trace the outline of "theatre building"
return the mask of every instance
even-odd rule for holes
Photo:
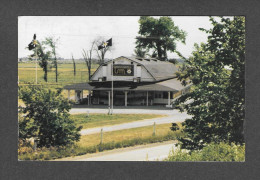
[[[68,98],[70,98],[70,91],[75,90],[75,102],[78,104],[101,105],[111,105],[113,97],[113,106],[141,106],[164,105],[167,107],[171,107],[174,100],[179,96],[189,90],[189,87],[184,87],[176,78],[177,67],[172,63],[151,58],[124,57],[122,56],[107,62],[99,66],[92,76],[90,82],[68,85],[63,88],[68,90]],[[89,92],[87,97],[83,97],[83,91],[87,91]],[[112,80],[113,82],[113,89],[112,86]]]

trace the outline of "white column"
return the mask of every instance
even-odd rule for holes
[[[68,100],[70,100],[70,90],[68,90]]]
[[[125,91],[125,105],[127,108],[127,93],[129,92]]]
[[[170,106],[170,92],[168,92],[168,106]]]
[[[89,103],[91,106],[91,90],[89,90]]]
[[[88,105],[90,105],[90,89],[88,92]]]
[[[83,89],[81,92],[81,100],[83,100]]]
[[[147,93],[147,97],[146,106],[148,106],[148,90]]]

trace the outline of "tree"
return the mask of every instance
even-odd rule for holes
[[[112,46],[107,46],[99,50],[98,51],[98,46],[99,46],[105,42],[106,42],[105,38],[101,37],[98,38],[94,40],[95,46],[95,50],[98,56],[99,62],[98,60],[99,65],[103,64],[104,62],[105,54],[112,49]]]
[[[46,83],[48,80],[48,64],[49,66],[48,61],[49,57],[50,59],[51,53],[50,51],[46,51],[45,53],[45,47],[42,46],[40,42],[41,41],[37,41],[37,43],[36,48],[33,49],[34,53],[35,54],[29,55],[32,57],[33,55],[34,57],[36,53],[37,55],[37,59],[41,68],[43,69],[44,73],[44,79]]]
[[[58,41],[59,43],[59,38],[55,39],[54,37],[49,37],[45,38],[45,41],[41,42],[45,45],[48,45],[51,49],[51,54],[53,61],[53,62],[55,69],[56,78],[56,82],[58,82],[58,70],[57,59],[56,55],[57,57],[57,52],[56,52]]]
[[[152,50],[153,52],[153,57],[156,56],[161,60],[168,60],[167,51],[174,52],[176,51],[176,41],[180,41],[185,44],[186,33],[182,30],[179,29],[179,27],[174,25],[174,23],[170,17],[161,17],[158,19],[148,16],[141,16],[139,20],[140,27],[139,28],[139,33],[142,37],[138,37],[136,43],[136,48],[143,48],[147,50],[147,51]]]
[[[179,139],[181,147],[187,149],[193,150],[202,148],[207,144],[213,142],[218,143],[223,142],[240,144],[244,144],[243,129],[243,125],[245,117],[245,29],[245,18],[238,16],[231,19],[222,17],[219,19],[210,18],[213,28],[209,30],[201,29],[209,34],[207,44],[195,45],[196,51],[193,52],[193,57],[185,60],[185,66],[177,75],[178,79],[181,80],[183,85],[191,83],[193,84],[190,92],[179,98],[176,102],[177,109],[186,110],[188,114],[192,115],[192,118],[188,119],[182,124],[184,127],[183,131],[186,136]],[[173,123],[172,130],[176,130],[176,124]],[[232,68],[229,70],[225,67]]]
[[[73,53],[72,56],[72,58],[74,71],[74,78],[76,75],[76,66],[75,61],[73,57]]]
[[[35,138],[39,140],[38,147],[62,146],[63,145],[71,144],[75,141],[78,141],[80,137],[79,131],[80,131],[82,127],[75,128],[74,121],[70,119],[69,111],[71,108],[70,102],[61,95],[61,90],[55,91],[48,89],[42,89],[38,87],[32,87],[21,87],[19,90],[19,98],[23,100],[25,107],[19,107],[19,114],[23,114],[19,118],[19,138],[24,141],[28,138]]]
[[[135,56],[143,58],[147,57],[146,56],[147,50],[144,50],[140,47],[138,47],[134,50]]]
[[[94,47],[95,41],[93,41],[91,45],[91,46],[90,50],[86,51],[85,52],[84,48],[82,54],[86,64],[88,70],[88,74],[89,80],[90,82],[91,74],[92,59],[92,52]]]

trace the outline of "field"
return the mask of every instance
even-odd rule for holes
[[[39,148],[34,152],[32,147],[20,147],[18,150],[18,158],[21,160],[50,160],[59,158],[75,156],[82,155],[89,153],[94,153],[106,150],[110,150],[113,149],[133,146],[137,145],[153,143],[174,140],[179,136],[184,136],[179,130],[174,132],[170,130],[171,123],[167,124],[156,125],[156,132],[154,136],[153,131],[153,126],[149,126],[129,129],[121,130],[110,132],[103,132],[103,140],[101,145],[100,142],[100,133],[89,135],[81,136],[81,140],[74,145],[63,147]]]
[[[38,84],[51,86],[54,85],[58,86],[59,85],[63,85],[73,83],[88,82],[88,73],[86,64],[82,62],[83,63],[76,63],[76,76],[74,76],[73,64],[65,63],[67,64],[63,63],[58,64],[58,84],[56,83],[55,78],[55,68],[51,68],[48,73],[48,82],[46,83],[43,78],[44,73],[42,69],[38,64],[37,69],[37,80]],[[20,85],[25,84],[35,84],[36,80],[36,64],[33,62],[27,62],[29,63],[21,62],[23,63],[18,63],[18,73],[19,83]],[[93,74],[94,73],[98,66],[98,64],[94,64],[92,65],[91,74]]]
[[[89,117],[87,117],[87,114],[79,114],[75,115],[71,115],[71,117],[74,121],[77,127],[78,126],[83,126],[83,129],[90,128],[98,127],[107,126],[118,124],[131,122],[141,120],[155,118],[159,117],[163,117],[165,115],[149,114],[115,114],[111,115],[103,114],[89,114]]]
[[[104,144],[109,143],[115,143],[132,140],[135,139],[144,139],[152,137],[153,133],[153,125],[149,126],[137,128],[127,129],[109,132],[104,132],[103,135],[103,142]],[[100,133],[98,134],[87,135],[81,136],[81,140],[77,143],[79,146],[86,147],[94,146],[100,144]],[[156,125],[156,136],[162,137],[165,136],[170,133],[172,134],[176,134],[177,133],[170,130],[171,124],[171,123],[167,124]],[[180,136],[180,133],[178,130],[177,134],[179,133]]]

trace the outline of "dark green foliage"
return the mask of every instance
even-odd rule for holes
[[[73,143],[73,141],[78,141],[80,137],[79,131],[83,127],[76,128],[73,121],[70,118],[69,110],[72,108],[68,100],[63,97],[60,90],[56,91],[53,91],[49,89],[42,89],[38,87],[23,87],[19,89],[19,98],[23,100],[25,107],[19,107],[19,112],[21,115],[19,119],[19,138],[25,141],[27,139],[32,137],[39,140],[38,147],[42,147],[59,146]]]
[[[245,145],[241,145],[243,146],[232,144],[230,145],[226,143],[218,143],[220,144],[211,143],[205,147],[201,150],[197,150],[189,152],[178,149],[171,152],[169,156],[166,160],[167,161],[220,161],[224,162],[235,161],[241,162],[245,161]]]
[[[73,64],[74,74],[74,78],[76,75],[76,66],[75,61],[73,57],[73,54],[72,57]]]
[[[49,55],[51,58],[51,59],[53,62],[55,69],[56,78],[56,82],[58,82],[58,71],[57,56],[56,58],[57,54],[56,49],[57,49],[57,45],[59,41],[59,38],[55,39],[54,37],[49,37],[45,38],[45,41],[41,42],[45,45],[50,46],[48,47],[52,49],[51,50],[49,54]]]
[[[147,50],[143,50],[142,47],[136,47],[135,51],[134,49],[135,56],[143,58],[147,57],[146,56]]]
[[[217,143],[224,142],[240,144],[244,144],[243,129],[243,125],[245,117],[245,77],[245,17],[234,17],[234,19],[225,18],[221,18],[217,21],[211,17],[210,20],[213,24],[213,28],[209,30],[205,30],[209,35],[207,44],[195,45],[196,49],[193,53],[193,57],[185,60],[185,65],[177,75],[178,79],[185,85],[191,83],[193,84],[191,91],[177,100],[176,105],[178,109],[188,111],[186,112],[194,117],[186,120],[183,124],[184,128],[185,138],[180,138],[181,147],[192,150],[203,148],[207,144],[213,142]],[[230,67],[229,71],[226,67]],[[189,100],[189,103],[184,103]]]
[[[151,56],[154,57],[158,57],[158,59],[163,60],[168,60],[167,53],[167,51],[174,52],[175,52],[176,48],[176,41],[181,41],[182,43],[186,43],[185,42],[186,33],[182,30],[179,29],[178,26],[175,26],[174,23],[170,17],[163,16],[158,19],[148,16],[141,16],[139,20],[140,27],[139,29],[139,33],[142,37],[137,39],[136,44],[137,44],[136,48],[142,48],[146,50],[147,51],[152,50],[153,52]]]

